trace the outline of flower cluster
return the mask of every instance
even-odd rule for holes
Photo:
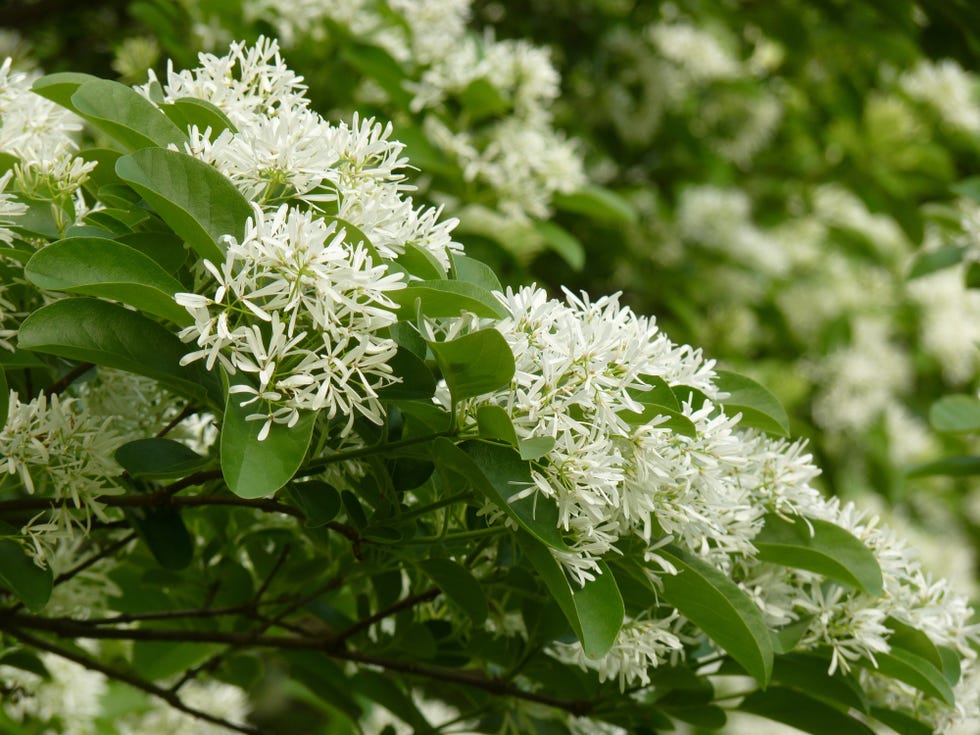
[[[405,77],[401,85],[411,96],[408,112],[420,115],[429,140],[444,154],[456,162],[466,181],[478,183],[496,197],[496,208],[516,223],[550,215],[553,194],[573,192],[585,183],[582,160],[576,146],[553,128],[550,109],[559,94],[559,77],[546,51],[523,40],[497,40],[492,33],[475,34],[467,29],[471,0],[401,0],[382,5],[364,1],[345,3],[317,0],[285,4],[266,0],[255,0],[244,8],[244,22],[272,24],[286,48],[312,42],[322,44],[330,36],[329,24],[338,24],[359,41],[375,45],[386,52],[399,64]],[[358,95],[369,102],[387,98],[387,93],[374,84],[364,84]],[[302,129],[301,121],[292,122],[292,130]],[[268,131],[269,138],[287,133]],[[292,169],[295,176],[302,176],[300,167]],[[483,100],[473,109],[474,97]]]
[[[249,419],[264,421],[260,434],[265,439],[273,423],[295,426],[301,411],[325,411],[326,416],[346,419],[340,434],[346,435],[359,414],[379,424],[383,414],[377,391],[394,380],[389,363],[397,348],[385,331],[396,319],[389,293],[405,286],[402,273],[389,271],[380,258],[396,258],[410,246],[424,250],[448,268],[450,251],[459,249],[450,234],[457,221],[440,218],[441,210],[415,206],[405,194],[403,145],[390,139],[392,127],[354,116],[352,123],[333,125],[309,108],[301,80],[283,63],[276,42],[262,38],[253,46],[235,43],[224,57],[201,53],[199,68],[177,72],[171,67],[163,84],[154,78],[140,90],[149,98],[166,102],[185,97],[202,99],[221,109],[235,126],[218,132],[191,126],[186,152],[218,168],[253,202],[253,212],[241,241],[228,237],[224,263],[203,262],[196,293],[180,293],[176,299],[195,319],[180,335],[200,348],[184,357],[184,364],[203,359],[209,370],[219,363],[230,375],[240,375],[229,392],[242,396],[242,406],[253,406]]]
[[[12,170],[18,191],[31,198],[51,201],[57,224],[62,231],[85,212],[86,206],[80,195],[80,188],[96,165],[74,155],[77,147],[73,136],[82,128],[77,116],[45,98],[30,92],[31,85],[36,77],[13,69],[12,60],[8,57],[0,66],[0,150],[18,159]],[[0,220],[18,212],[9,210],[10,204],[3,204],[6,198],[0,193]],[[6,176],[0,182],[0,192],[7,185]],[[0,226],[0,240],[10,242],[3,234],[4,230]]]
[[[533,484],[520,494],[546,498],[558,506],[560,529],[566,533],[572,552],[552,552],[573,580],[584,585],[600,573],[599,558],[621,552],[628,539],[641,539],[652,582],[677,571],[656,550],[670,540],[682,545],[735,580],[758,605],[773,627],[806,620],[801,649],[825,647],[833,651],[830,668],[848,671],[858,659],[875,665],[875,655],[890,651],[891,619],[924,632],[936,645],[952,648],[969,663],[979,633],[969,622],[972,613],[964,597],[925,573],[912,548],[875,518],[835,499],[827,500],[810,484],[818,473],[801,443],[791,444],[740,426],[740,415],[726,415],[712,364],[688,346],[676,346],[652,322],[619,305],[616,296],[592,300],[566,293],[566,303],[550,300],[541,289],[526,288],[498,295],[510,316],[495,325],[511,346],[516,360],[516,373],[508,389],[470,400],[463,408],[465,419],[475,423],[478,410],[487,404],[503,408],[511,418],[519,438],[551,437],[555,446],[533,465]],[[876,597],[829,581],[819,574],[774,566],[758,560],[754,542],[769,512],[807,524],[807,518],[828,521],[850,532],[874,553],[885,580],[885,594]],[[683,656],[681,643],[700,634],[676,610],[665,617],[660,609],[627,621],[613,649],[599,660],[589,660],[577,644],[556,646],[552,652],[562,660],[597,670],[602,678],[618,679],[622,687],[647,683],[650,668]],[[680,414],[694,427],[694,433],[680,432],[663,406],[644,407],[644,396],[665,383],[681,399]],[[934,701],[928,710],[938,719],[950,713]]]
[[[105,511],[97,497],[122,491],[112,480],[120,471],[112,456],[120,441],[111,427],[111,418],[102,418],[86,413],[75,399],[41,395],[27,403],[22,402],[15,391],[11,391],[8,419],[0,432],[0,454],[3,458],[0,486],[6,488],[16,483],[25,493],[55,498],[64,501],[47,516],[38,516],[23,530],[33,546],[33,553],[39,564],[45,560],[51,545],[73,534],[72,527],[77,524],[87,525],[92,515],[105,518]],[[82,520],[76,518],[73,509],[82,510]]]

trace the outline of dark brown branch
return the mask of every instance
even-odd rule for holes
[[[56,586],[68,581],[78,574],[89,568],[95,564],[120,550],[136,539],[137,534],[134,531],[115,542],[103,548],[75,567],[63,573],[56,578],[53,583]]]
[[[83,362],[73,368],[66,374],[45,389],[44,394],[48,396],[62,393],[65,390],[80,377],[90,370],[95,367],[94,363]]]
[[[337,642],[341,643],[367,629],[372,625],[405,610],[410,609],[416,605],[436,598],[440,593],[439,589],[434,587],[421,593],[411,596],[375,613],[368,617],[358,621],[342,632],[337,637]]]
[[[38,649],[54,654],[71,661],[87,669],[101,673],[107,677],[127,684],[159,698],[172,707],[193,717],[246,735],[263,735],[261,731],[255,728],[234,723],[190,706],[183,702],[179,696],[131,673],[115,669],[86,656],[60,647],[16,628],[9,628],[8,632],[23,643]]]
[[[185,419],[197,413],[199,409],[195,405],[188,403],[177,416],[173,419],[161,430],[156,435],[157,439],[164,437],[168,434]]]
[[[502,679],[489,679],[482,672],[472,669],[454,669],[386,658],[356,651],[347,650],[339,645],[337,636],[325,636],[306,638],[298,636],[273,636],[257,635],[253,632],[235,632],[141,629],[107,629],[83,624],[78,621],[17,615],[0,615],[0,627],[12,626],[19,635],[21,629],[45,630],[61,637],[141,641],[167,641],[177,643],[222,643],[240,647],[258,647],[289,650],[319,651],[335,659],[379,667],[383,669],[479,689],[498,696],[504,696],[539,703],[581,716],[589,714],[595,708],[592,702],[563,699],[535,692],[530,692]]]

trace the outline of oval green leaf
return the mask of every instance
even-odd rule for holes
[[[154,261],[141,253],[119,242],[102,238],[87,238],[79,237],[62,240],[38,251],[25,266],[25,275],[33,283],[42,288],[117,300],[147,312],[170,320],[181,326],[187,326],[192,320],[188,312],[173,300],[174,294],[184,290],[183,286]]]
[[[29,609],[38,610],[44,607],[50,597],[53,587],[53,576],[50,568],[38,567],[20,543],[10,538],[0,538],[0,583],[20,599]],[[7,536],[7,532],[16,530],[4,523],[4,528],[0,528],[0,532]]]
[[[189,397],[216,405],[222,393],[220,382],[215,374],[208,372],[198,363],[184,367],[179,364],[185,353],[185,346],[179,338],[160,324],[122,306],[95,299],[80,297],[59,300],[34,311],[22,324],[17,338],[20,348],[121,369],[156,379],[169,388]]]
[[[519,531],[516,536],[521,549],[545,584],[567,619],[588,657],[594,659],[600,658],[608,652],[614,643],[622,626],[625,613],[623,600],[612,572],[604,562],[599,563],[600,571],[595,580],[582,587],[569,582],[564,571],[549,549],[527,533]]]
[[[753,380],[742,375],[728,371],[718,370],[716,374],[715,385],[717,389],[730,394],[727,399],[720,401],[729,416],[739,411],[742,415],[740,426],[759,429],[771,434],[784,437],[789,435],[789,420],[785,410],[777,398],[765,387]]]
[[[400,307],[399,314],[401,319],[411,320],[416,316],[417,303],[423,314],[428,317],[457,317],[466,312],[472,313],[479,317],[501,319],[507,317],[507,312],[499,301],[486,289],[469,282],[449,280],[430,280],[414,282],[406,288],[388,292],[388,296]]]
[[[454,561],[444,558],[433,558],[418,563],[421,569],[445,594],[465,612],[476,625],[482,625],[489,613],[489,607],[481,585],[467,569]]]
[[[791,567],[808,570],[857,588],[873,596],[881,594],[883,587],[882,573],[873,552],[849,532],[829,522],[821,520],[797,518],[793,521],[787,520],[775,514],[767,514],[764,527],[753,541],[759,552],[757,556],[760,560]]]
[[[562,538],[558,525],[558,508],[552,500],[538,496],[529,496],[518,499],[513,497],[532,486],[530,467],[512,448],[480,441],[468,441],[458,447],[449,439],[441,438],[432,443],[436,462],[467,479],[471,485],[512,518],[517,524],[542,543],[559,550],[567,551],[568,547]]]
[[[466,398],[480,395],[507,387],[512,379],[515,371],[515,360],[508,343],[498,331],[489,327],[446,342],[428,342],[429,347],[435,356],[443,377],[446,381],[454,403]]]
[[[223,250],[219,244],[222,237],[228,235],[241,239],[244,233],[246,222],[252,215],[251,205],[232,183],[211,166],[186,154],[159,148],[147,148],[120,158],[116,164],[116,171],[120,178],[127,182],[151,205],[158,215],[202,257],[217,263],[224,261]]]
[[[874,731],[867,726],[831,705],[798,692],[779,686],[773,686],[764,691],[756,691],[744,699],[738,707],[739,710],[785,724],[812,735],[874,735]]]
[[[769,632],[761,612],[751,599],[730,579],[717,569],[687,551],[675,546],[669,546],[657,552],[678,569],[678,575],[664,574],[661,578],[664,600],[699,627],[719,646],[735,659],[761,686],[766,686],[772,674],[774,652]]]
[[[171,144],[182,148],[188,137],[158,108],[130,87],[112,80],[96,79],[82,84],[70,97],[71,104],[76,112],[94,126],[118,141],[122,146],[131,151],[153,146],[164,148]]]
[[[266,438],[260,441],[258,436],[265,422],[261,420],[248,421],[245,417],[256,412],[256,405],[240,406],[242,399],[240,394],[229,394],[222,424],[220,443],[221,469],[225,480],[232,492],[242,498],[257,498],[269,496],[284,486],[294,475],[301,465],[309,447],[317,415],[312,412],[304,412],[295,426],[288,428],[283,424],[273,423]]]
[[[941,398],[930,407],[929,418],[931,426],[938,431],[946,433],[966,433],[980,431],[980,401],[976,396],[968,395],[952,395]]]
[[[117,462],[132,476],[154,479],[180,478],[201,470],[209,464],[209,458],[201,456],[180,442],[161,437],[134,440],[121,446],[116,451],[114,456]]]

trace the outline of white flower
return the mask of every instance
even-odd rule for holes
[[[105,518],[104,506],[96,500],[101,495],[123,492],[112,480],[121,470],[112,457],[121,441],[111,427],[111,419],[92,416],[82,411],[76,399],[41,395],[27,403],[22,402],[15,391],[11,391],[8,420],[0,433],[0,491],[13,486],[29,494],[64,499],[69,503],[32,520],[24,530],[34,547],[34,556],[39,563],[45,559],[48,546],[71,534],[73,526],[86,526],[92,514]],[[78,519],[74,511],[82,511]]]
[[[0,700],[0,705],[6,714],[17,722],[34,724],[41,723],[47,726],[46,732],[57,732],[66,735],[94,735],[96,728],[95,720],[101,715],[101,700],[107,689],[104,676],[52,654],[42,653],[40,659],[51,676],[44,680],[36,674],[0,664],[0,684],[11,690],[12,694]]]
[[[948,58],[938,62],[923,59],[912,69],[903,73],[899,80],[900,87],[909,96],[930,106],[951,126],[966,132],[975,134],[980,132],[980,95],[977,90],[977,77],[965,70],[956,62]]]
[[[302,109],[308,105],[301,76],[294,74],[282,60],[277,41],[260,36],[253,46],[242,42],[232,43],[228,54],[220,57],[207,53],[198,54],[200,65],[192,70],[174,71],[172,62],[168,62],[168,69],[165,81],[161,84],[151,70],[149,74],[150,82],[137,89],[149,99],[154,100],[156,88],[162,95],[162,101],[170,103],[185,97],[202,99],[220,108],[236,126],[252,122],[256,116],[276,116],[280,111]]]
[[[184,341],[195,341],[200,349],[185,356],[184,364],[204,359],[209,369],[218,361],[232,374],[242,373],[253,376],[253,383],[239,382],[231,392],[252,396],[241,403],[259,408],[248,418],[267,421],[262,431],[266,435],[272,423],[295,425],[301,411],[326,411],[327,417],[344,416],[349,431],[358,413],[379,424],[383,413],[376,391],[393,380],[388,363],[397,347],[380,332],[397,320],[387,292],[404,287],[399,273],[388,273],[385,265],[375,264],[361,245],[348,243],[346,232],[337,225],[284,205],[270,214],[256,207],[241,242],[229,239],[226,262],[219,268],[205,261],[207,279],[201,287],[214,288],[213,295],[179,294],[176,298],[194,318],[195,324],[180,332]]]
[[[649,670],[670,661],[684,646],[674,630],[678,617],[675,615],[655,620],[626,620],[613,646],[604,656],[597,659],[589,658],[585,653],[580,643],[554,643],[550,650],[551,655],[564,662],[580,666],[584,670],[593,670],[598,673],[600,681],[617,680],[621,690],[634,685],[647,686],[650,682]]]

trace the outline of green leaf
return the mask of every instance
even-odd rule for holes
[[[678,575],[664,574],[661,578],[664,600],[699,627],[719,646],[735,659],[762,686],[766,686],[772,674],[774,653],[769,631],[759,608],[729,577],[689,552],[675,546],[668,546],[657,553],[678,569]]]
[[[911,466],[906,471],[907,477],[946,476],[970,476],[980,474],[980,456],[956,456]]]
[[[400,378],[400,382],[393,383],[381,389],[378,393],[381,400],[406,400],[431,398],[436,391],[436,381],[429,367],[418,357],[406,348],[399,347],[395,355],[388,363],[392,370],[393,377]]]
[[[479,441],[468,441],[457,447],[449,439],[439,438],[432,445],[437,460],[443,467],[453,470],[468,480],[473,487],[508,515],[521,527],[544,544],[563,551],[569,550],[558,529],[558,509],[553,500],[535,495],[517,499],[513,497],[532,486],[530,466],[511,448]]]
[[[873,552],[849,532],[827,521],[796,517],[793,522],[774,514],[768,514],[765,518],[765,526],[753,541],[759,552],[758,559],[785,566],[808,570],[857,588],[873,596],[881,595],[883,587],[882,573]]]
[[[489,612],[489,607],[481,585],[466,568],[447,558],[433,558],[418,563],[421,569],[445,594],[465,612],[476,625],[482,625]]]
[[[229,130],[233,132],[238,132],[235,126],[222,110],[208,101],[192,97],[184,97],[176,100],[170,105],[163,106],[165,113],[167,107],[174,109],[183,121],[184,127],[197,126],[202,133],[209,126],[212,130],[212,141],[225,130]]]
[[[111,80],[98,79],[85,82],[71,95],[70,102],[75,111],[94,126],[109,135],[130,151],[153,146],[164,148],[172,144],[182,148],[188,137],[160,110],[130,87]]]
[[[599,562],[599,573],[595,580],[582,587],[569,582],[563,569],[546,546],[525,532],[519,531],[516,536],[521,549],[545,584],[564,614],[589,658],[598,659],[607,653],[615,642],[622,624],[625,613],[624,604],[613,574],[604,562]]]
[[[155,262],[146,256],[119,242],[98,238],[68,238],[37,251],[25,267],[25,276],[40,288],[88,295],[117,300],[147,312],[170,320],[181,326],[186,326],[193,321],[188,312],[174,301],[174,294],[184,290],[182,284],[166,272]]]
[[[72,95],[85,83],[103,81],[98,77],[84,73],[68,72],[62,72],[46,75],[36,80],[32,86],[32,91],[46,98],[67,109],[74,110],[71,100]]]
[[[647,424],[657,419],[661,419],[655,424],[659,428],[666,428],[676,433],[693,438],[698,436],[696,426],[693,421],[682,413],[665,406],[652,403],[644,403],[642,412],[622,411],[619,415],[631,425],[638,426]]]
[[[240,404],[243,399],[240,394],[229,394],[225,410],[220,439],[221,471],[231,491],[242,498],[256,498],[269,496],[282,487],[292,478],[301,465],[309,447],[316,419],[316,412],[304,412],[296,425],[290,428],[283,424],[272,423],[267,437],[261,442],[258,437],[265,420],[246,420],[247,415],[258,412],[256,403],[242,408]]]
[[[917,256],[907,277],[909,281],[952,266],[960,263],[968,247],[960,245],[950,245],[936,249],[924,252]]]
[[[918,689],[927,695],[940,700],[952,707],[955,703],[955,697],[951,687],[941,670],[932,664],[929,660],[901,648],[894,648],[888,653],[876,653],[877,668],[872,662],[860,659],[855,663],[871,670],[876,670],[888,677],[896,679]]]
[[[158,148],[147,148],[121,158],[117,161],[116,171],[120,178],[130,184],[154,209],[158,215],[202,257],[220,264],[224,259],[223,250],[219,243],[222,236],[229,235],[242,240],[246,222],[252,215],[251,205],[232,183],[211,166],[186,154]]]
[[[176,274],[186,261],[188,252],[180,238],[168,231],[155,231],[151,232],[134,232],[114,238],[119,242],[139,252],[155,262],[166,272],[170,274]]]
[[[457,280],[474,284],[488,291],[503,291],[502,286],[495,272],[489,265],[470,257],[453,252],[451,258],[454,276]]]
[[[292,483],[287,487],[287,495],[304,514],[306,527],[321,527],[333,520],[339,514],[341,506],[341,498],[339,493],[336,489],[325,482],[317,480]]]
[[[20,348],[121,369],[156,379],[167,387],[190,397],[215,403],[221,394],[220,383],[215,375],[208,372],[199,364],[182,367],[179,363],[185,352],[185,346],[178,337],[158,323],[122,306],[95,299],[81,297],[58,300],[35,311],[22,324],[17,338]]]
[[[892,617],[885,621],[885,626],[893,631],[887,642],[893,649],[900,648],[923,658],[928,661],[940,671],[944,670],[944,660],[938,648],[925,633]]]
[[[543,238],[551,250],[557,253],[574,271],[581,271],[585,265],[586,257],[585,249],[580,241],[565,229],[550,221],[539,220],[534,222],[534,228]]]
[[[205,468],[211,462],[207,457],[201,456],[182,443],[162,437],[140,439],[128,442],[117,449],[114,456],[117,462],[132,476],[154,479],[166,479],[183,477]]]
[[[930,407],[929,417],[930,423],[935,430],[946,433],[968,433],[980,430],[980,401],[976,396],[968,395],[948,395],[938,400]]]
[[[868,712],[868,700],[860,685],[853,677],[838,674],[828,675],[829,663],[825,658],[806,654],[791,654],[775,658],[772,681],[830,705],[845,712],[850,709]]]
[[[10,538],[0,538],[0,583],[20,599],[29,609],[38,610],[44,607],[50,597],[53,587],[53,575],[51,569],[38,567],[20,543]],[[0,529],[0,535],[7,536],[17,535],[17,530],[6,523]]]
[[[417,302],[426,317],[457,317],[466,311],[480,317],[501,319],[507,317],[507,311],[491,292],[474,284],[461,281],[445,280],[416,281],[405,288],[387,292],[392,301],[399,305],[399,317],[404,320],[411,320],[416,316]]]
[[[405,73],[399,63],[386,50],[374,45],[355,43],[344,49],[343,56],[345,60],[369,78],[374,80],[389,96],[398,109],[409,109],[413,96],[404,87]]]
[[[975,289],[980,288],[980,263],[972,261],[967,264],[964,282],[967,289]]]
[[[756,691],[744,699],[738,707],[739,710],[785,724],[812,735],[875,735],[873,730],[836,708],[798,692],[778,686],[773,686],[764,691]]]
[[[871,716],[888,727],[899,735],[934,735],[935,731],[932,727],[906,714],[874,706],[871,710]]]
[[[618,223],[634,223],[637,218],[636,211],[623,197],[608,189],[597,186],[587,186],[575,192],[568,194],[556,194],[553,198],[553,204],[557,209],[584,215],[597,220]]]
[[[728,398],[720,402],[730,416],[739,411],[742,415],[740,426],[760,429],[768,433],[780,436],[789,436],[789,420],[785,410],[777,398],[767,389],[752,379],[729,371],[719,370],[716,374],[715,386],[718,390],[731,394]]]
[[[498,331],[489,327],[446,342],[429,342],[429,347],[435,356],[443,377],[448,385],[453,401],[457,402],[465,398],[481,395],[509,386],[515,372],[515,361],[508,343]]]
[[[557,441],[552,437],[544,436],[520,440],[518,444],[518,449],[522,460],[536,460],[548,454],[554,447]]]
[[[194,542],[177,508],[163,506],[143,509],[123,509],[126,517],[150,550],[159,564],[166,569],[179,570],[186,568],[193,558]]]
[[[410,274],[424,281],[429,280],[441,280],[446,278],[446,272],[442,265],[429,250],[409,243],[405,247],[404,253],[397,258],[395,262]]]
[[[486,77],[479,77],[472,80],[458,95],[459,100],[466,113],[470,116],[471,120],[475,122],[487,117],[500,115],[508,111],[511,107],[511,103]]]
[[[955,650],[945,646],[939,646],[938,649],[942,662],[942,670],[944,675],[951,686],[956,686],[960,679],[962,673],[961,669],[960,656]]]
[[[545,436],[519,439],[509,416],[503,408],[495,405],[485,405],[477,408],[477,422],[481,437],[488,439],[503,441],[518,449],[521,459],[526,460],[533,460],[541,458],[553,449],[556,443],[554,438]]]
[[[477,424],[481,437],[494,440],[501,440],[515,447],[518,445],[518,438],[512,422],[506,410],[499,406],[493,405],[485,405],[477,408]]]

